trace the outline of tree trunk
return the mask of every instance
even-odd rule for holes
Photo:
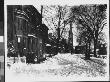
[[[85,55],[85,59],[88,59],[88,44],[86,42],[86,50]]]
[[[59,5],[59,7],[58,14],[59,18],[57,31],[58,35],[57,44],[57,50],[59,53],[59,46],[60,34],[60,26],[61,14],[61,9]]]
[[[89,41],[89,55],[91,50],[90,48],[91,44]]]
[[[97,47],[98,35],[98,30],[96,30],[94,40],[94,57],[97,57],[96,51]]]
[[[69,39],[70,43],[69,41],[70,45],[70,51],[72,55],[73,49],[73,39],[72,26],[72,22],[70,22],[70,32],[69,36],[70,38],[69,37],[70,41]]]
[[[91,44],[89,40],[89,46],[88,55],[88,59],[90,59],[90,48]]]
[[[85,59],[89,60],[90,58],[90,44],[91,46],[90,42],[87,42],[86,44],[86,48]]]
[[[94,57],[97,57],[96,51],[97,47],[97,44],[94,40]]]

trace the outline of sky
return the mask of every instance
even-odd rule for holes
[[[110,29],[107,26],[105,26],[102,32],[104,32],[106,36],[108,36],[108,30]],[[73,35],[73,46],[76,46],[78,43],[76,42],[76,39],[77,37],[75,35]],[[41,13],[41,5],[34,5],[34,6],[39,11],[39,13]],[[73,24],[73,34],[77,33],[75,31],[77,30],[75,28],[76,26]],[[52,31],[55,32],[54,26],[51,25],[51,28],[53,27],[54,30],[49,30],[49,31],[51,33]],[[47,25],[47,27],[49,27],[50,28],[45,20],[43,20],[44,22]],[[107,37],[104,38],[107,40]],[[50,5],[46,5],[46,6],[50,6]],[[49,16],[47,16],[48,18]],[[66,34],[67,36],[68,34]],[[51,11],[54,12],[54,11]],[[42,13],[45,14],[45,13]],[[45,5],[44,5],[45,6]],[[65,34],[64,35],[65,35]]]
[[[52,11],[50,9],[49,12],[46,14],[46,13],[42,13],[45,14],[45,17],[43,18],[43,22],[44,22],[44,24],[46,24],[49,29],[48,31],[48,33],[52,33],[56,31],[54,25],[50,23],[50,21],[48,20],[48,23],[47,22],[46,20],[44,20],[44,18],[46,18],[46,17],[51,17],[51,16],[54,17],[54,14],[56,13],[54,9]],[[75,35],[73,35],[73,46],[75,46],[79,44],[76,42],[76,36]],[[34,5],[34,6],[39,11],[39,13],[41,13],[41,5]],[[68,35],[69,35],[68,32],[67,32],[62,35],[67,39],[68,39]],[[73,24],[73,30],[75,30],[73,31],[74,34],[75,34],[74,31],[76,31],[75,27],[77,27]],[[50,7],[51,5],[44,5],[44,11],[45,11],[45,6],[49,6]],[[70,25],[66,25],[66,28],[69,28]],[[48,25],[48,23],[49,23],[51,26]],[[56,25],[58,22],[56,21]],[[66,30],[66,31],[69,31],[69,30]],[[52,30],[50,28],[52,28]],[[54,5],[57,6],[57,5]],[[51,11],[51,13],[50,12]],[[49,14],[49,16],[48,15]],[[52,8],[52,7],[51,8]],[[52,13],[52,14],[51,14]],[[62,20],[61,21],[62,21]]]

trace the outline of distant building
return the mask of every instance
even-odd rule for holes
[[[44,52],[45,54],[45,45],[47,44],[45,44],[48,38],[48,29],[46,25],[44,24],[42,24],[42,17],[41,15],[34,6],[28,5],[24,6],[20,5],[15,5],[17,6],[8,6],[8,34],[8,41],[12,41],[13,42],[13,46],[14,46],[18,56],[18,54],[21,56],[31,57],[33,58],[29,58],[33,60],[36,58],[37,58],[38,63],[43,57]]]

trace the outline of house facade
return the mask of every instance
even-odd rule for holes
[[[7,20],[8,24],[8,34],[9,32],[8,40],[13,42],[13,45],[15,49],[17,54],[15,55],[26,56],[28,62],[29,61],[34,62],[34,58],[35,60],[36,58],[38,63],[43,57],[44,52],[45,54],[45,44],[48,38],[48,29],[46,25],[44,24],[42,24],[42,17],[41,15],[34,6],[30,5],[18,5],[14,6],[8,6],[8,22]],[[10,20],[11,18],[11,22]]]

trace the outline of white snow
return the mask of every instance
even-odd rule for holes
[[[99,61],[95,62],[94,62],[90,60],[86,60],[82,59],[80,55],[76,54],[72,54],[72,55],[68,53],[69,54],[59,54],[58,52],[58,54],[50,58],[48,58],[43,62],[39,64],[32,64],[26,65],[28,64],[20,62],[12,64],[11,63],[11,67],[7,69],[6,74],[7,72],[7,78],[6,76],[7,81],[5,82],[15,82],[15,78],[17,82],[19,79],[20,81],[18,82],[24,82],[24,80],[28,80],[25,82],[40,81],[74,81],[72,80],[77,81],[81,81],[90,80],[91,77],[93,81],[94,80],[98,80],[96,79],[98,78],[102,78],[104,79],[97,79],[99,80],[107,80],[107,77],[103,76],[106,75],[104,68],[102,65],[100,65]],[[98,60],[99,59],[95,59],[94,61]],[[103,61],[101,58],[100,61]]]

